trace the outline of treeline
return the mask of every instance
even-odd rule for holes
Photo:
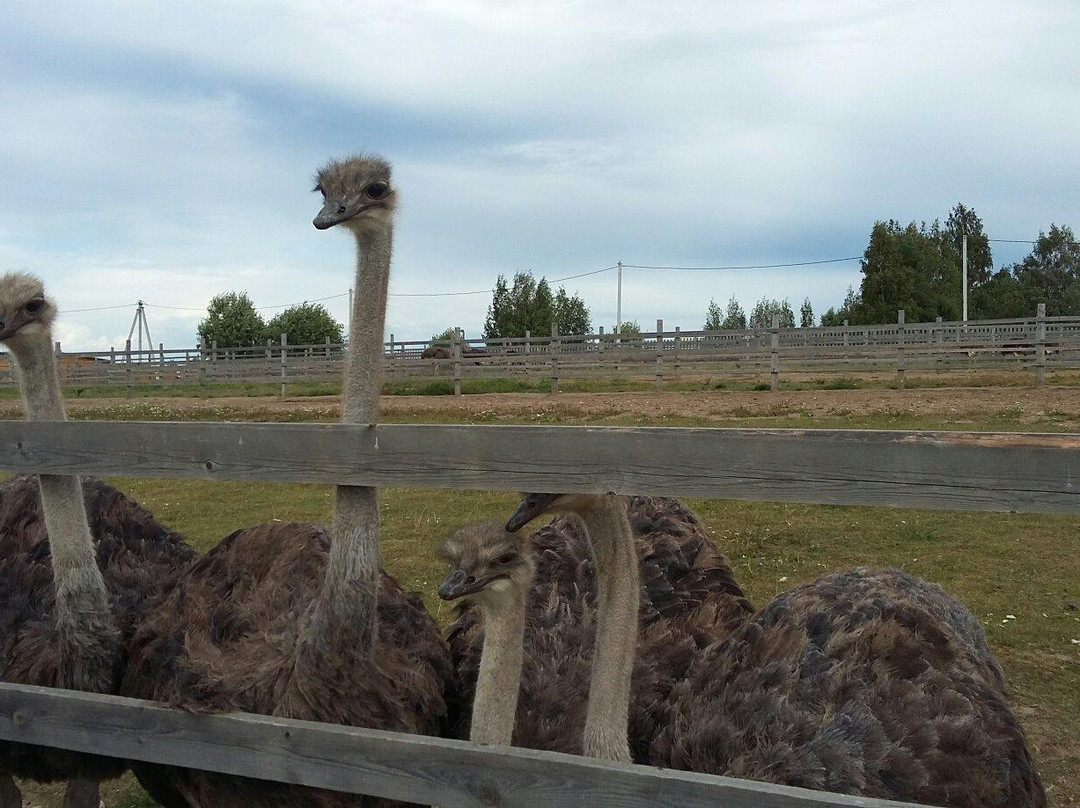
[[[556,324],[560,334],[571,335],[591,333],[591,315],[582,298],[577,295],[568,295],[562,286],[553,295],[550,285],[544,276],[538,282],[530,271],[515,273],[512,283],[508,284],[504,275],[498,276],[484,326],[484,339],[524,337],[527,331],[534,336],[545,336],[551,333],[552,323]]]
[[[1080,245],[1069,227],[1052,224],[1047,232],[1041,232],[1027,258],[994,271],[991,245],[975,210],[957,203],[942,225],[941,221],[902,224],[895,220],[875,222],[861,264],[861,279],[858,291],[850,286],[842,304],[828,308],[819,318],[822,326],[895,323],[898,310],[904,309],[907,322],[928,322],[940,317],[948,322],[962,319],[963,240],[967,235],[969,320],[1034,317],[1038,303],[1046,303],[1048,316],[1080,314]],[[710,300],[704,326],[705,330],[770,327],[772,314],[779,315],[781,327],[814,326],[814,315],[809,299],[804,300],[797,317],[788,300],[761,299],[748,316],[734,295],[724,308]]]
[[[323,305],[315,303],[304,303],[287,308],[268,321],[263,318],[246,292],[228,292],[215,296],[209,303],[206,317],[197,325],[197,336],[202,344],[224,348],[263,345],[268,341],[277,344],[284,333],[291,345],[323,344],[328,338],[331,343],[341,344],[345,333],[342,324],[335,320]]]

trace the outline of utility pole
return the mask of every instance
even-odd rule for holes
[[[967,235],[964,233],[962,244],[963,287],[962,306],[962,320],[966,323],[968,319],[968,270]]]
[[[622,322],[621,317],[622,280],[623,264],[620,259],[617,263],[617,311],[615,329],[616,334],[621,333],[621,326]]]
[[[146,336],[148,348],[152,350],[153,342],[149,329],[143,301],[139,300],[137,303],[137,309],[131,326],[129,330],[128,342],[129,344],[133,335],[137,332],[137,343],[139,352],[143,351],[143,337],[144,331]]]

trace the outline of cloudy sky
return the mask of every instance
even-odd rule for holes
[[[136,298],[146,300],[154,339],[176,347],[192,343],[199,310],[218,291],[245,290],[264,307],[341,294],[350,286],[353,256],[347,233],[314,231],[310,176],[324,159],[363,148],[391,159],[402,197],[388,327],[399,338],[423,338],[453,323],[478,336],[490,296],[404,297],[490,288],[496,275],[526,268],[553,279],[626,263],[696,266],[788,263],[858,256],[875,219],[933,219],[960,200],[977,208],[992,238],[1033,238],[1053,221],[1080,227],[1080,6],[1070,2],[637,2],[488,2],[484,0],[215,2],[5,3],[0,11],[0,268],[37,271],[67,310],[125,306],[101,311],[68,311],[58,334],[67,347],[88,349],[123,344]],[[708,298],[810,297],[818,313],[858,283],[858,262],[729,273],[626,270],[623,318],[700,328]],[[586,299],[597,325],[614,322],[615,278],[610,272],[566,282]],[[995,264],[1017,260],[1026,248],[996,243]],[[341,319],[346,309],[344,296],[326,302]]]

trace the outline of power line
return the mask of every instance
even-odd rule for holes
[[[91,312],[129,308],[137,306],[137,303],[133,302],[128,304],[123,304],[108,306],[87,308],[75,309],[65,309],[60,311],[61,314],[65,314],[87,312]]]
[[[640,265],[623,264],[623,268],[629,268],[653,270],[698,271],[738,271],[764,269],[789,268],[846,262],[862,260],[862,256],[838,258],[803,262],[798,262],[764,265],[699,266],[698,267],[682,266]]]
[[[1001,243],[1015,243],[1032,244],[1036,244],[1037,242],[1033,240],[1026,240],[1004,239],[986,239],[990,242]]]
[[[482,294],[491,294],[494,290],[491,288],[477,290],[456,292],[428,293],[392,293],[390,297],[447,297],[462,296]],[[566,281],[599,274],[614,270],[618,267],[614,265],[605,268],[589,271],[573,275],[549,280],[549,284],[559,283]]]

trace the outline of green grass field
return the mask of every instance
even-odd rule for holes
[[[1054,806],[1080,805],[1080,556],[1077,552],[1077,521],[1075,517],[942,512],[693,500],[689,501],[731,561],[738,578],[757,605],[793,585],[829,571],[861,564],[898,566],[941,584],[962,600],[983,623],[1013,687],[1013,703],[1027,729]],[[911,412],[860,414],[859,407],[827,417],[809,417],[796,407],[742,412],[717,406],[717,411],[649,418],[616,407],[599,413],[576,409],[573,397],[537,413],[470,412],[448,407],[419,413],[389,411],[385,420],[486,423],[563,423],[881,428],[951,428],[1009,430],[1077,431],[1077,413],[1049,411],[1035,418],[1014,406],[991,410],[962,408],[945,419]],[[331,489],[320,486],[187,482],[152,479],[119,479],[114,481],[204,551],[235,528],[266,521],[325,521],[330,515]],[[443,570],[433,551],[446,532],[469,521],[504,518],[516,500],[509,494],[391,488],[382,494],[384,564],[407,588],[418,590],[439,621],[446,622],[450,612],[433,594]],[[336,403],[296,411],[231,404],[186,411],[160,403],[104,401],[78,407],[75,418],[174,420],[183,417],[219,420],[335,420]],[[129,778],[105,789],[106,805],[131,807],[150,804]],[[59,789],[27,786],[28,805],[59,805]]]

